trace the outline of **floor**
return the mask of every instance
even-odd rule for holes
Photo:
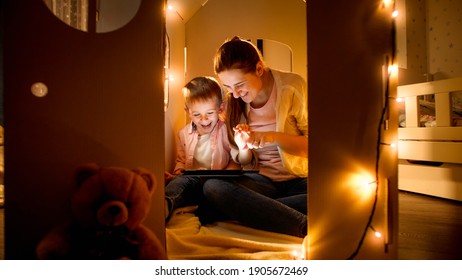
[[[399,216],[398,259],[403,260],[462,260],[462,202],[448,200],[427,196],[419,195],[412,193],[400,192],[399,197]]]
[[[405,192],[400,192],[399,197],[399,232],[398,241],[399,247],[398,260],[449,260],[453,259],[462,260],[462,202],[448,200]],[[4,208],[0,206],[0,259],[4,259]]]

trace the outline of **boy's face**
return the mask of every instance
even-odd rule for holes
[[[218,106],[216,100],[210,99],[206,101],[201,101],[190,104],[188,112],[191,119],[193,121],[197,128],[199,135],[202,135],[210,133],[217,123],[219,119],[219,113],[221,112],[221,108]]]

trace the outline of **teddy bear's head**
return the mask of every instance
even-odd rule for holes
[[[72,213],[78,224],[83,227],[92,228],[124,228],[127,230],[131,230],[138,226],[144,219],[147,215],[151,204],[151,196],[156,187],[155,177],[148,171],[142,168],[134,169],[129,169],[118,167],[100,167],[96,164],[90,163],[81,166],[77,168],[75,176],[77,187],[71,198],[71,207]]]

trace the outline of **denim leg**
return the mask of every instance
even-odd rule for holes
[[[203,197],[202,190],[202,180],[199,176],[181,175],[177,175],[171,180],[165,188],[165,198],[168,204],[168,210],[169,216],[172,212],[172,211],[180,207],[186,206],[195,205],[199,204]]]
[[[307,213],[307,194],[298,194],[300,195],[296,195],[275,199],[278,201],[306,215]]]
[[[259,174],[249,174],[235,180],[235,182],[268,197],[273,198],[282,203],[306,215],[307,213],[307,178],[298,178],[286,181],[279,182],[275,182],[270,179],[269,178]]]
[[[294,209],[293,209],[274,199],[260,193],[256,191],[262,189],[270,193],[275,191],[275,187],[265,188],[268,182],[265,179],[257,181],[241,177],[237,179],[210,179],[205,182],[203,186],[204,194],[209,203],[232,219],[236,220],[247,226],[263,230],[288,234],[301,237],[306,236],[307,220],[307,216]]]
[[[279,190],[279,194],[277,200],[286,205],[297,210],[298,211],[306,215],[307,213],[307,189],[308,187],[306,178],[300,178],[282,182],[275,182]]]
[[[272,185],[272,181],[268,178],[264,176],[257,174],[249,174],[243,176],[233,177],[232,181],[239,185],[244,186],[257,192],[265,195],[271,197],[277,194],[277,189]],[[202,203],[199,206],[196,212],[201,224],[208,224],[218,221],[234,219],[228,216],[227,216],[226,212],[222,212],[220,208],[214,207],[214,204],[209,202],[206,197]],[[254,183],[258,180],[258,184]],[[230,178],[224,179],[226,180]]]

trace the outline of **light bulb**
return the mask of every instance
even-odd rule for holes
[[[388,73],[391,74],[396,74],[398,71],[398,66],[395,64],[391,65],[389,65],[388,68]]]
[[[383,0],[383,5],[386,7],[390,5],[392,1],[393,0]]]
[[[293,250],[292,255],[294,260],[298,259],[298,255],[299,255],[297,250]]]

